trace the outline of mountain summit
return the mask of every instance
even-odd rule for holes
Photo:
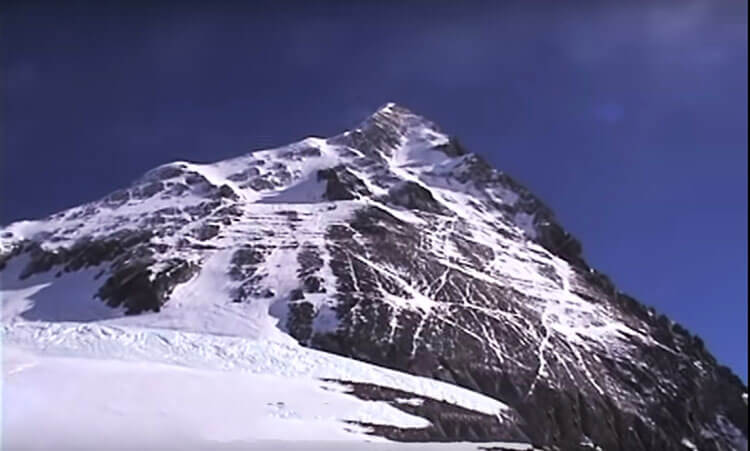
[[[583,260],[581,244],[557,222],[551,210],[525,188],[465,148],[430,121],[390,102],[354,129],[328,139],[309,138],[287,146],[255,152],[211,164],[175,162],[155,168],[129,186],[99,200],[35,221],[21,221],[0,229],[4,336],[11,341],[31,322],[51,325],[67,321],[240,337],[273,343],[301,345],[379,366],[453,384],[504,403],[508,408],[496,416],[430,403],[408,409],[430,420],[430,428],[373,427],[374,432],[392,439],[458,441],[523,440],[549,449],[660,450],[747,450],[747,388],[729,369],[718,364],[697,336],[624,293]],[[351,383],[360,398],[384,396],[384,389]]]

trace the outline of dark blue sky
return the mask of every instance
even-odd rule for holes
[[[700,334],[717,357],[747,381],[747,1],[601,2],[275,2],[177,3],[135,7],[114,2],[49,4],[4,3],[0,31],[2,82],[2,152],[0,156],[0,222],[39,217],[98,197],[124,185],[153,166],[173,160],[216,161],[255,149],[285,144],[309,135],[328,136],[350,127],[386,101],[395,101],[428,117],[537,193],[557,212],[563,224],[582,240],[588,261],[612,277],[621,288]]]

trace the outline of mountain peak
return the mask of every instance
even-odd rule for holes
[[[363,121],[355,128],[329,139],[330,143],[364,150],[369,155],[379,157],[393,157],[406,149],[418,149],[435,148],[449,144],[450,138],[442,132],[436,124],[404,107],[393,102],[389,102],[380,107]]]
[[[747,449],[747,387],[711,356],[698,337],[619,291],[611,280],[588,267],[581,257],[581,245],[556,222],[552,214],[533,194],[443,133],[430,121],[395,103],[387,103],[352,130],[330,139],[309,138],[296,143],[209,164],[177,162],[158,167],[129,187],[42,220],[17,223],[0,229],[0,289],[3,337],[26,343],[24,323],[103,322],[118,328],[172,329],[205,336],[232,335],[317,349],[461,386],[508,404],[501,417],[461,417],[459,426],[444,421],[457,416],[434,404],[411,405],[412,412],[430,412],[438,430],[421,437],[443,440],[522,439],[546,444],[547,449],[682,450],[686,440],[701,450]],[[110,341],[110,334],[94,334],[85,339]],[[153,346],[162,349],[163,340],[153,340]],[[239,347],[225,353],[235,357]]]
[[[380,115],[388,115],[392,116],[397,115],[410,115],[415,116],[417,115],[406,107],[395,102],[387,102],[379,107],[372,113],[370,117]]]
[[[392,110],[396,110],[401,109],[406,110],[406,108],[401,106],[394,102],[387,102],[379,107],[374,114],[381,113],[388,113],[392,111]]]
[[[364,121],[365,123],[372,122],[376,122],[383,126],[395,125],[402,129],[415,128],[427,128],[435,131],[439,131],[437,125],[425,117],[415,113],[407,108],[394,102],[388,102],[380,107]]]

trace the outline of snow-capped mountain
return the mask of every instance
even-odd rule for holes
[[[399,106],[389,103],[352,130],[327,139],[315,138],[210,164],[175,162],[155,168],[128,187],[99,200],[35,221],[21,221],[0,229],[0,256],[4,342],[26,349],[155,360],[200,365],[216,359],[218,368],[263,361],[265,370],[294,377],[298,372],[347,387],[361,401],[387,402],[397,412],[376,418],[354,415],[343,419],[380,436],[398,440],[511,441],[531,443],[551,449],[660,450],[747,450],[747,387],[728,369],[718,364],[696,336],[616,289],[614,283],[584,262],[580,243],[558,224],[549,208],[518,183],[460,145],[431,122]],[[412,419],[382,423],[398,414]]]

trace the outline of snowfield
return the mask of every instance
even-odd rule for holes
[[[286,345],[270,341],[187,333],[177,331],[104,326],[99,324],[18,322],[3,326],[2,449],[109,449],[109,444],[131,448],[209,447],[213,449],[264,449],[296,449],[294,443],[279,447],[275,441],[322,441],[336,449],[346,449],[344,443],[357,442],[357,449],[457,449],[438,445],[426,448],[394,443],[367,434],[368,429],[350,422],[417,428],[428,426],[427,420],[406,414],[384,402],[360,400],[347,394],[345,387],[321,378],[373,383],[447,401],[486,413],[501,415],[506,407],[497,401],[455,386],[386,369],[294,345]],[[475,444],[466,444],[464,449],[477,449]]]
[[[16,346],[50,355],[77,358],[114,359],[135,362],[163,363],[198,369],[228,371],[293,378],[329,379],[376,384],[447,402],[472,410],[490,415],[501,415],[509,409],[503,403],[469,390],[451,384],[387,369],[294,344],[283,344],[272,341],[165,330],[72,323],[18,323],[3,326],[3,347]]]
[[[361,436],[362,429],[348,426],[340,421],[342,413],[351,417],[422,426],[422,422],[386,405],[368,404],[334,391],[311,379],[280,378],[272,375],[204,370],[147,362],[58,357],[25,352],[16,347],[6,345],[4,352],[3,444],[5,449],[56,449],[60,447],[92,449],[114,443],[135,447],[243,443],[264,440],[279,440],[292,437],[298,440],[352,440]],[[45,433],[38,433],[41,425]]]

